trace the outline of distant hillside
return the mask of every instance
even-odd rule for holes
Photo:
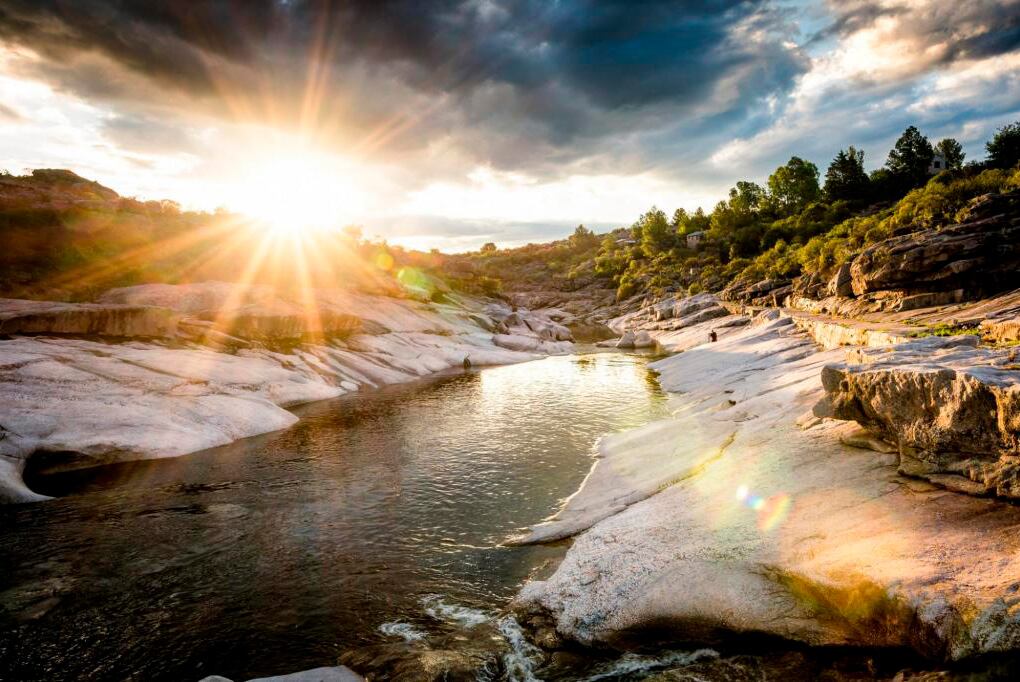
[[[499,283],[504,292],[522,294],[520,301],[539,300],[540,291],[561,293],[541,300],[603,300],[603,291],[613,291],[617,302],[642,294],[657,297],[671,293],[723,292],[732,300],[780,300],[794,291],[817,296],[839,269],[867,249],[890,239],[975,219],[971,210],[977,204],[988,207],[988,198],[1020,191],[1020,123],[1000,129],[988,143],[989,159],[964,166],[962,153],[947,155],[942,150],[958,148],[951,138],[932,145],[914,126],[907,129],[890,152],[884,167],[866,173],[863,153],[851,147],[838,153],[824,174],[823,186],[817,166],[795,156],[769,176],[766,186],[740,180],[710,212],[677,210],[670,215],[654,206],[630,226],[598,237],[581,226],[569,239],[512,249],[499,249],[493,246],[451,258]],[[999,278],[982,286],[1006,286]],[[1013,206],[1013,201],[996,201],[995,206]],[[580,289],[588,289],[594,296],[579,296]]]
[[[439,257],[362,240],[358,230],[309,235],[306,241],[278,239],[241,216],[223,212],[216,213],[184,211],[174,201],[142,201],[120,196],[117,192],[67,170],[39,169],[26,176],[0,175],[0,297],[90,300],[106,289],[145,283],[183,283],[213,280],[232,281],[246,280],[285,288],[352,288],[364,291],[400,295],[407,292],[432,295],[446,288],[433,276]]]

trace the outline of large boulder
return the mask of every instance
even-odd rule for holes
[[[853,287],[850,263],[845,263],[839,266],[827,283],[826,290],[829,296],[833,296],[848,297],[853,295]]]
[[[850,270],[853,294],[859,296],[885,290],[899,290],[910,293],[966,289],[973,299],[982,294],[998,292],[1016,285],[1020,261],[1020,189],[1006,194],[988,196],[975,203],[970,212],[971,220],[945,228],[937,228],[889,238],[867,248],[853,260]]]
[[[706,293],[702,293],[677,301],[674,306],[673,317],[682,318],[704,309],[718,307],[718,300],[714,294]]]
[[[1020,500],[1020,366],[1010,359],[1010,351],[978,348],[976,336],[927,337],[898,345],[893,351],[866,349],[851,351],[849,361],[828,365],[821,372],[830,414],[839,419],[856,421],[899,448],[901,471],[962,492],[993,495]]]

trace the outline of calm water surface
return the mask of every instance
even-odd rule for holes
[[[561,555],[556,547],[508,548],[496,546],[505,536],[550,514],[583,481],[597,436],[664,415],[664,399],[641,357],[616,354],[597,354],[554,358],[473,372],[299,408],[302,420],[290,429],[176,459],[109,467],[32,481],[36,488],[63,497],[49,502],[0,509],[0,680],[108,679],[195,680],[212,673],[239,679],[333,664],[341,651],[392,639],[394,628],[430,629],[449,604],[490,610],[504,605],[534,568]]]

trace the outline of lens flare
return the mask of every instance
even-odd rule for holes
[[[768,532],[778,527],[786,518],[792,505],[792,499],[790,495],[784,492],[766,498],[751,492],[749,486],[742,484],[736,490],[735,498],[738,502],[742,502],[747,508],[757,513],[757,524],[760,531]]]
[[[390,271],[394,265],[394,259],[387,251],[380,251],[375,257],[375,263],[378,268],[385,271]]]

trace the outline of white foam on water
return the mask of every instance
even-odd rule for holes
[[[507,679],[511,682],[541,682],[534,672],[536,662],[540,660],[541,650],[527,640],[519,623],[511,616],[505,616],[496,622],[497,629],[505,638],[510,646],[510,652],[503,656],[504,665],[506,669]]]
[[[402,638],[407,642],[425,640],[426,634],[409,623],[397,621],[384,623],[378,627],[379,631],[389,636],[394,636]]]
[[[421,600],[425,613],[436,620],[452,622],[465,627],[473,627],[493,620],[491,614],[479,609],[453,604],[446,602],[442,595],[427,595]]]
[[[672,666],[679,666],[688,665],[702,659],[719,657],[719,653],[711,649],[700,649],[692,652],[682,651],[667,652],[656,656],[650,656],[634,654],[626,654],[617,660],[605,666],[598,672],[584,679],[583,682],[596,682],[600,680],[612,679],[617,677]]]

